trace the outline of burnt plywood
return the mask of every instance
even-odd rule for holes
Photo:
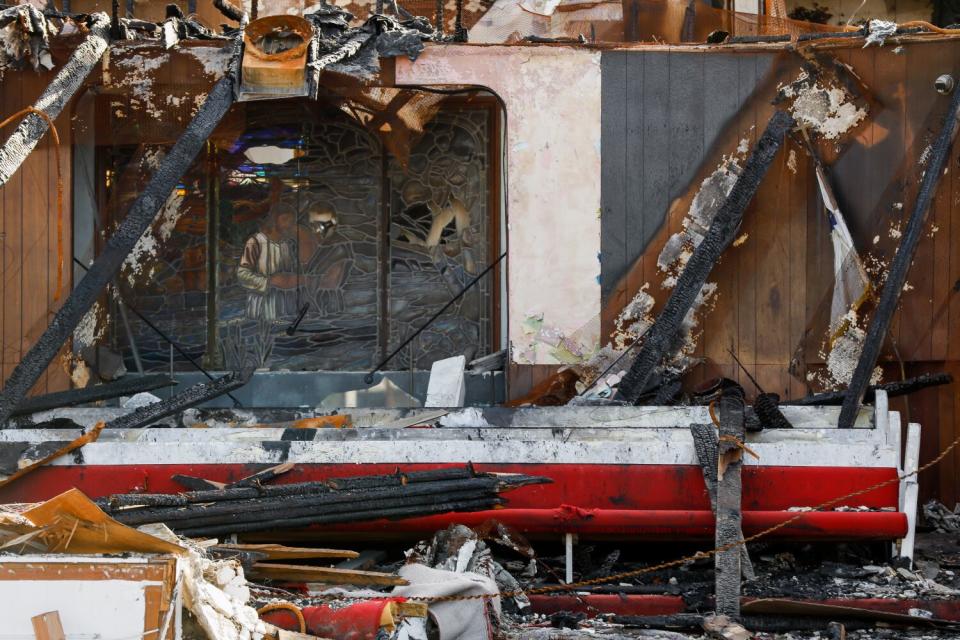
[[[766,73],[772,63],[773,54],[704,54],[692,52],[640,51],[608,51],[601,58],[602,84],[602,173],[601,282],[604,299],[608,300],[632,264],[644,251],[667,219],[671,203],[684,193],[724,129],[737,115],[752,93],[758,78]],[[671,233],[679,230],[680,218],[671,221]]]

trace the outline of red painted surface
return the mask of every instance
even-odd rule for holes
[[[481,471],[517,472],[552,477],[553,484],[524,487],[506,494],[508,508],[476,513],[442,515],[391,522],[378,522],[324,527],[324,532],[369,531],[416,535],[446,527],[450,523],[478,524],[493,517],[530,534],[579,533],[583,535],[656,539],[663,538],[703,539],[713,537],[713,518],[699,467],[682,465],[620,465],[502,464],[476,466]],[[812,506],[895,476],[892,468],[748,467],[744,469],[744,532],[749,535],[798,515],[798,520],[775,533],[775,537],[793,539],[895,539],[906,533],[906,516],[893,512],[785,512],[790,506]],[[30,477],[0,489],[0,502],[37,502],[76,486],[91,497],[136,491],[179,493],[184,488],[170,479],[174,473],[227,482],[246,476],[268,465],[219,464],[215,465],[103,465],[47,466],[32,473]],[[397,464],[301,464],[278,481],[298,482],[336,477],[393,473]],[[866,505],[874,508],[897,506],[898,483],[855,497],[848,506]],[[407,471],[456,465],[401,465]]]
[[[346,640],[377,640],[383,610],[390,600],[384,599],[359,602],[336,608],[324,605],[303,607],[302,611],[307,633],[321,637],[328,637]],[[261,618],[268,623],[283,629],[300,632],[299,621],[293,612],[286,610],[276,610],[262,614]]]
[[[526,487],[506,494],[512,507],[535,508],[574,504],[585,508],[675,510],[710,510],[700,467],[684,465],[581,465],[559,464],[497,464],[475,466],[480,471],[516,472],[551,477],[553,484]],[[271,465],[213,464],[209,465],[104,465],[48,466],[33,472],[27,481],[14,483],[0,490],[0,502],[32,502],[49,498],[76,486],[92,498],[133,491],[178,492],[184,488],[170,478],[176,473],[226,482],[237,480]],[[743,509],[750,511],[778,511],[797,506],[812,506],[896,476],[894,468],[770,467],[746,466],[743,471]],[[339,477],[393,473],[399,465],[386,464],[299,464],[275,483],[299,482]],[[864,505],[874,508],[898,505],[898,484],[892,483],[886,487],[852,499],[848,506]],[[400,470],[409,471],[458,465],[423,464],[403,465]]]
[[[670,615],[684,612],[685,604],[682,597],[669,595],[630,595],[608,594],[588,594],[584,595],[529,595],[532,613],[548,615],[562,611],[569,612],[581,612],[593,617],[602,614],[609,614],[639,616]]]

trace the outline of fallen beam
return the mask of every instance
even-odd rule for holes
[[[135,429],[144,427],[160,419],[228,393],[246,384],[251,376],[252,371],[228,374],[211,383],[198,383],[165,400],[144,406],[109,422],[106,427],[113,429]]]
[[[176,385],[176,381],[165,374],[153,374],[140,377],[126,376],[115,382],[90,386],[84,388],[52,393],[25,399],[18,405],[11,415],[16,416],[30,414],[53,409],[72,406],[154,390],[160,388]]]
[[[929,162],[923,171],[919,192],[896,253],[888,270],[881,294],[867,330],[862,350],[844,400],[838,422],[838,428],[852,428],[869,382],[902,292],[922,234],[933,197],[940,179],[944,172],[950,148],[956,136],[960,122],[960,89],[954,89],[952,98],[942,126],[929,155]]]
[[[644,335],[639,353],[619,385],[619,396],[635,404],[644,391],[655,370],[669,350],[675,336],[717,261],[733,240],[744,214],[782,143],[786,134],[795,124],[794,119],[787,112],[777,111],[770,119],[727,198],[715,216],[703,240],[697,245],[655,323]]]
[[[234,86],[237,75],[239,44],[235,44],[234,58],[225,76],[216,83],[184,132],[161,162],[160,166],[83,278],[76,286],[43,333],[7,379],[0,400],[0,427],[5,427],[8,418],[40,377],[104,289],[116,276],[122,264],[139,239],[152,223],[161,207],[202,148],[207,139],[235,100]]]
[[[328,584],[398,586],[409,584],[407,580],[395,575],[377,572],[341,569],[304,565],[279,564],[258,562],[253,567],[249,575],[254,578],[276,580],[292,582],[318,582]]]
[[[38,98],[33,107],[47,115],[52,120],[56,119],[102,57],[109,44],[109,17],[104,13],[96,13],[91,16],[90,31],[86,39],[74,51],[66,63]],[[49,128],[48,121],[34,112],[25,116],[16,129],[0,149],[0,187],[2,187],[18,169]]]
[[[926,374],[904,380],[869,386],[864,395],[863,402],[873,402],[875,398],[875,391],[880,390],[885,391],[889,397],[894,397],[909,394],[926,388],[950,384],[955,380],[950,373],[939,373],[937,374]],[[809,395],[796,400],[781,402],[782,405],[800,406],[823,405],[841,405],[847,394],[846,390]]]
[[[718,402],[719,424],[715,546],[720,550],[715,557],[715,583],[716,613],[736,620],[740,617],[741,563],[741,546],[728,547],[742,539],[742,516],[741,507],[742,485],[741,472],[744,437],[744,401],[743,390],[738,386],[724,388]]]

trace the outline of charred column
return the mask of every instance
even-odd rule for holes
[[[704,238],[695,249],[657,320],[644,336],[640,351],[619,386],[619,394],[628,401],[635,403],[645,389],[655,369],[666,354],[685,317],[718,259],[733,240],[744,213],[782,143],[785,135],[794,125],[794,119],[787,112],[777,111],[771,118],[747,161],[744,169],[711,224]]]
[[[715,546],[721,548],[736,543],[742,537],[741,490],[741,473],[744,433],[744,391],[738,387],[724,388],[718,401],[719,431],[717,478],[717,496]],[[717,613],[737,620],[740,614],[741,560],[740,545],[717,553],[715,560],[715,593]]]
[[[127,256],[150,225],[167,198],[235,99],[234,87],[238,64],[236,54],[227,73],[213,88],[187,128],[165,157],[150,181],[86,274],[67,299],[43,334],[16,367],[4,385],[4,391],[0,399],[0,427],[4,427],[11,413],[42,374],[108,283],[113,280]],[[235,52],[240,52],[237,43]]]

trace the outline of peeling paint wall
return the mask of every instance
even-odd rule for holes
[[[398,85],[476,85],[488,88],[503,100],[506,110],[506,177],[508,237],[508,324],[512,361],[522,364],[559,364],[555,345],[541,341],[541,331],[530,331],[528,318],[536,318],[539,325],[548,327],[556,343],[573,343],[576,350],[588,356],[599,347],[600,271],[600,52],[563,47],[479,47],[449,45],[429,47],[415,63],[397,58],[396,77]]]

